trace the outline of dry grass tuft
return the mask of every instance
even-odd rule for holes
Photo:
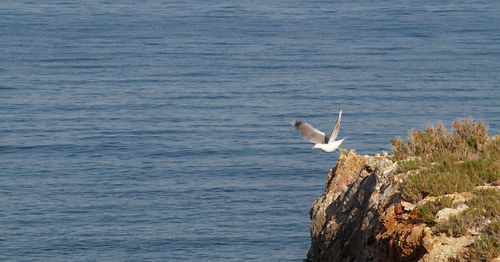
[[[500,217],[500,191],[496,189],[485,189],[481,190],[474,190],[475,197],[466,201],[468,208],[461,213],[452,217],[445,223],[438,225],[438,232],[445,232],[449,235],[457,237],[466,234],[468,229],[472,229],[480,231],[484,230],[485,226],[492,222],[499,221]]]
[[[468,255],[469,261],[489,261],[496,257],[500,256],[500,221],[498,220],[494,223],[490,224],[484,234],[479,238],[469,247],[468,251]]]

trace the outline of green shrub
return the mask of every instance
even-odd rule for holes
[[[451,236],[456,237],[458,237],[464,235],[467,231],[468,225],[473,223],[470,221],[470,217],[461,215],[452,215],[446,223],[440,224],[437,225],[437,231],[446,233]]]
[[[469,253],[469,259],[472,261],[489,261],[494,258],[498,257],[500,254],[500,221],[498,220],[495,222],[490,224],[484,234],[479,237],[468,249]]]
[[[424,131],[418,130],[409,134],[407,146],[401,138],[396,138],[391,140],[394,159],[398,162],[399,172],[404,173],[410,170],[419,170],[409,175],[405,181],[402,194],[406,201],[416,202],[427,196],[436,196],[458,192],[471,191],[475,186],[487,183],[497,183],[500,179],[500,139],[491,139],[487,132],[487,126],[480,122],[476,122],[470,119],[453,122],[453,132],[448,132],[441,122],[438,127],[430,126]]]
[[[423,205],[418,208],[418,213],[419,215],[425,223],[429,224],[434,223],[434,219],[436,214],[441,210],[445,208],[452,208],[456,207],[453,202],[452,198],[444,196],[434,201],[429,201],[427,202]]]
[[[492,188],[493,189],[488,189],[478,190],[474,191],[475,197],[467,201],[466,204],[470,207],[467,209],[474,213],[475,216],[480,216],[486,218],[484,219],[489,219],[500,218],[500,190]]]
[[[403,173],[405,173],[411,170],[414,170],[419,169],[425,166],[425,164],[423,161],[418,158],[412,158],[414,159],[409,159],[402,161],[401,160],[398,164],[398,172]]]
[[[452,236],[457,237],[465,234],[468,228],[480,228],[488,221],[493,221],[493,224],[498,222],[500,218],[500,191],[496,189],[486,189],[482,190],[474,190],[475,197],[466,201],[468,208],[458,215],[451,216],[447,222],[440,225],[438,225],[438,232],[445,232]]]

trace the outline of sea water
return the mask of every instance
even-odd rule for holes
[[[0,261],[302,261],[309,247],[309,210],[313,201],[322,194],[329,169],[334,166],[339,152],[328,154],[314,149],[289,125],[292,120],[303,119],[329,134],[340,106],[344,110],[339,138],[348,137],[342,147],[357,150],[358,154],[373,154],[390,150],[390,139],[441,121],[449,128],[454,120],[470,117],[488,123],[491,135],[500,133],[500,1],[283,1],[198,1],[158,0],[136,1],[109,0],[75,1],[70,0],[22,1],[0,1]]]

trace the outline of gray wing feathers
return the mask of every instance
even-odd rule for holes
[[[335,125],[332,131],[329,140],[328,138],[328,143],[330,143],[334,142],[337,136],[338,136],[340,124],[342,114],[342,110],[343,109],[339,108],[337,120]]]
[[[325,143],[325,134],[322,132],[316,129],[309,124],[305,122],[300,120],[293,121],[293,125],[302,136],[307,140],[314,143],[321,143],[319,144]]]

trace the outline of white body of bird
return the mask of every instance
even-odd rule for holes
[[[340,144],[341,145],[345,138],[344,139],[338,140],[331,143],[324,144],[320,144],[318,143],[313,146],[312,149],[314,149],[318,148],[325,152],[332,152],[339,148]]]

